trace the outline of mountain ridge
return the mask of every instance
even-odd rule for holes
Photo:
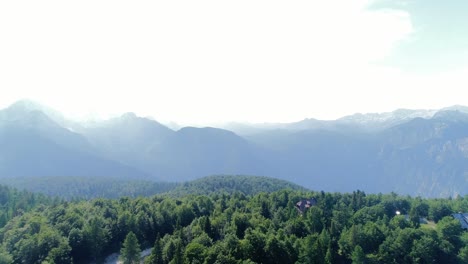
[[[275,178],[288,180],[310,188],[320,190],[345,192],[360,189],[369,192],[386,192],[395,191],[407,194],[426,196],[449,196],[464,195],[468,189],[468,165],[468,143],[468,107],[454,106],[436,112],[404,109],[381,115],[367,115],[372,125],[362,124],[365,114],[353,119],[329,121],[306,119],[304,124],[291,123],[281,127],[268,127],[247,135],[220,128],[206,127],[184,127],[178,130],[173,130],[155,120],[138,116],[131,112],[115,118],[85,126],[73,132],[54,121],[40,110],[26,108],[21,111],[0,110],[0,141],[9,148],[0,149],[0,177],[21,176],[17,172],[23,170],[23,174],[32,174],[52,176],[86,176],[111,176],[115,174],[128,177],[177,181],[187,181],[215,174],[244,175],[267,175]],[[68,168],[57,169],[66,159]]]

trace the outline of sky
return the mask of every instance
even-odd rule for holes
[[[468,0],[376,0],[278,1],[272,0],[200,1],[87,1],[26,1],[0,1],[0,109],[25,98],[37,101],[77,118],[116,116],[129,111],[165,122],[172,121],[182,124],[203,124],[233,121],[248,122],[291,122],[306,118],[333,119],[359,112],[384,112],[402,108],[440,108],[457,104],[468,105],[468,16]]]

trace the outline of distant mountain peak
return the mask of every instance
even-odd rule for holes
[[[463,111],[463,109],[459,108],[445,108],[448,110],[443,110],[439,111],[435,114],[433,118],[436,119],[441,119],[449,121],[467,121],[468,119],[468,111]]]
[[[68,126],[68,123],[64,116],[58,111],[33,100],[26,99],[22,99],[12,104],[4,110],[8,115],[10,119],[23,118],[30,115],[34,112],[40,112],[46,118],[62,126]],[[39,115],[36,113],[35,115],[37,119]]]
[[[454,105],[449,107],[443,108],[440,110],[443,111],[449,110],[453,111],[457,111],[465,113],[468,113],[468,108],[467,106],[459,105]]]
[[[9,111],[22,112],[41,111],[42,111],[47,108],[47,107],[37,102],[27,99],[24,99],[17,101],[10,105],[7,109]]]
[[[155,128],[169,131],[173,131],[171,129],[155,120],[150,118],[145,117],[141,117],[136,114],[133,112],[127,112],[118,117],[111,119],[104,123],[117,125],[122,126],[120,125],[129,126],[133,126],[134,129],[140,129],[143,127],[146,129],[155,129]]]
[[[199,135],[212,136],[216,136],[214,135],[221,136],[219,135],[232,136],[237,136],[235,133],[229,130],[224,129],[220,128],[208,127],[200,127],[202,128],[196,127],[183,127],[176,132],[179,134]]]
[[[135,119],[140,118],[133,112],[128,112],[123,114],[122,114],[121,118],[124,119]]]
[[[20,121],[27,126],[28,124],[32,126],[41,124],[44,125],[46,124],[49,125],[53,122],[45,112],[41,110],[42,106],[41,105],[31,101],[27,100],[22,100],[16,102],[8,107],[2,111],[2,115],[0,115],[0,119],[8,121]]]
[[[362,123],[385,122],[396,120],[406,120],[420,117],[421,118],[429,118],[433,117],[437,110],[432,110],[418,109],[414,110],[410,109],[405,109],[401,108],[391,112],[373,113],[358,113],[338,119],[339,121],[352,122]]]

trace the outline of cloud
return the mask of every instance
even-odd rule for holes
[[[6,41],[0,42],[0,85],[9,98],[23,97],[34,98],[71,113],[102,112],[109,114],[132,111],[162,119],[183,122],[211,122],[231,120],[266,121],[290,121],[312,116],[326,118],[336,117],[367,105],[371,111],[378,101],[364,100],[365,93],[382,84],[393,70],[375,64],[391,54],[396,45],[409,36],[413,29],[409,13],[396,9],[368,10],[369,1],[242,1],[219,1],[89,1],[67,2],[59,1],[1,2],[0,7],[0,33]]]
[[[468,22],[468,18],[465,11],[468,7],[468,1],[456,0],[446,2],[438,1],[413,0],[411,1],[390,1],[380,0],[375,2],[372,8],[376,10],[384,8],[391,8],[403,10],[410,15],[414,30],[408,40],[399,45],[393,54],[385,60],[385,63],[409,71],[429,74],[444,71],[449,71],[467,67],[468,55],[468,36],[466,26]]]

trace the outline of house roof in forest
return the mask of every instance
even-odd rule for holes
[[[468,213],[455,213],[457,214],[452,214],[452,215],[455,219],[459,220],[463,229],[467,229],[468,231]]]
[[[296,203],[296,208],[300,211],[298,212],[303,213],[309,208],[316,205],[317,204],[317,200],[315,198],[312,198],[308,199],[304,199]]]

